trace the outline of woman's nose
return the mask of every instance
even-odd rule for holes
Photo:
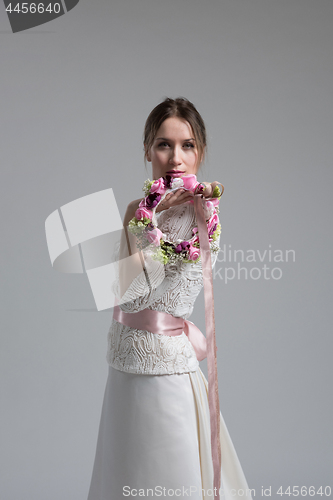
[[[182,162],[181,158],[181,154],[178,148],[174,148],[171,153],[170,160],[168,161],[172,164],[176,164],[177,165],[181,163]]]

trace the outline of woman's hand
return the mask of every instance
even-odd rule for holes
[[[173,206],[179,205],[193,199],[194,197],[194,193],[183,188],[177,189],[179,190],[168,193],[162,201],[156,208],[156,213],[167,209]],[[211,183],[206,182],[202,182],[206,187],[202,193],[205,198],[211,198],[215,188],[218,187],[220,191],[220,197],[224,191],[224,186],[217,181],[215,181]]]
[[[220,182],[216,181],[215,181],[211,183],[206,182],[202,182],[206,187],[206,188],[203,192],[204,197],[208,198],[212,198],[213,196],[212,197],[215,188],[218,187],[219,189],[220,194],[217,196],[222,196],[222,195],[224,191],[224,187]]]
[[[179,188],[178,190],[168,193],[162,201],[158,205],[155,212],[159,212],[167,209],[173,206],[179,205],[191,200],[194,198],[194,193],[183,188]]]

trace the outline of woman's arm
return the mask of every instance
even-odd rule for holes
[[[128,223],[134,216],[140,202],[143,198],[140,198],[129,203],[123,221],[123,229],[121,237],[119,257],[119,281],[120,295],[122,297],[136,277],[144,270],[145,262],[143,252],[138,248],[136,236],[128,230]],[[180,189],[171,193],[170,192],[171,197],[168,195],[166,202],[157,206],[156,213],[167,209],[171,207],[185,202],[192,198],[193,198],[193,193]]]
[[[124,294],[134,279],[144,270],[145,262],[143,252],[138,248],[136,236],[128,230],[128,223],[134,216],[140,202],[143,198],[140,198],[129,203],[124,217],[123,224],[124,228],[122,232],[121,238],[119,260],[119,283],[121,297]],[[186,202],[194,198],[194,194],[181,188],[176,191],[169,193],[157,207],[155,212],[159,212],[169,208]],[[212,183],[202,182],[207,186],[203,193],[206,198],[210,198],[216,186],[218,185],[222,186],[222,194],[225,188],[217,180]]]
[[[121,236],[119,259],[119,279],[120,295],[123,296],[129,286],[136,277],[143,271],[144,259],[142,252],[138,249],[136,236],[128,230],[128,223],[133,218],[142,198],[140,198],[131,202],[128,206],[123,221],[123,228]]]

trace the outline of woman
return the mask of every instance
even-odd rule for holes
[[[118,301],[108,336],[108,355],[109,371],[102,411],[95,461],[88,500],[117,500],[139,496],[155,498],[176,496],[198,500],[218,498],[214,496],[207,380],[199,367],[200,351],[189,339],[188,330],[172,336],[169,332],[157,333],[145,326],[150,313],[180,321],[187,320],[192,313],[195,300],[203,285],[203,281],[194,198],[199,191],[211,202],[206,204],[206,220],[209,233],[212,265],[216,263],[219,237],[216,196],[222,194],[224,188],[218,189],[218,182],[199,184],[195,177],[204,158],[206,145],[206,131],[202,118],[192,103],[184,98],[166,99],[152,110],[146,121],[144,135],[145,160],[152,163],[152,176],[156,183],[145,183],[146,197],[129,203],[124,219],[124,231],[120,243],[118,277],[113,287]],[[220,414],[220,436],[222,460],[220,497],[228,499],[251,498],[246,481],[223,419]]]

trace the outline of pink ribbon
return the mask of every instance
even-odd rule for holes
[[[204,288],[205,315],[207,347],[208,385],[208,396],[210,416],[211,434],[211,444],[213,465],[214,477],[214,498],[220,500],[221,466],[220,420],[220,412],[218,388],[218,378],[217,369],[215,323],[214,306],[212,269],[208,232],[204,213],[203,204],[204,198],[202,194],[198,194],[194,196],[194,205],[198,227],[201,260],[202,264]]]
[[[126,313],[119,308],[117,300],[115,302],[113,317],[116,321],[132,328],[163,335],[178,336],[184,331],[193,346],[198,360],[201,361],[207,357],[208,373],[208,396],[211,432],[211,444],[214,478],[214,498],[220,500],[221,464],[220,425],[220,415],[217,368],[214,305],[212,271],[211,257],[208,233],[203,207],[204,196],[197,193],[194,197],[194,205],[197,221],[203,274],[205,309],[206,336],[190,321],[177,317],[165,312],[147,309],[132,313]]]
[[[197,359],[200,361],[207,357],[207,343],[206,338],[197,326],[190,321],[184,319],[179,317],[175,317],[168,313],[147,309],[132,313],[127,313],[121,310],[118,305],[115,305],[113,317],[116,321],[129,327],[151,332],[155,334],[159,334],[171,336],[176,336],[181,335],[184,330],[195,351]]]

